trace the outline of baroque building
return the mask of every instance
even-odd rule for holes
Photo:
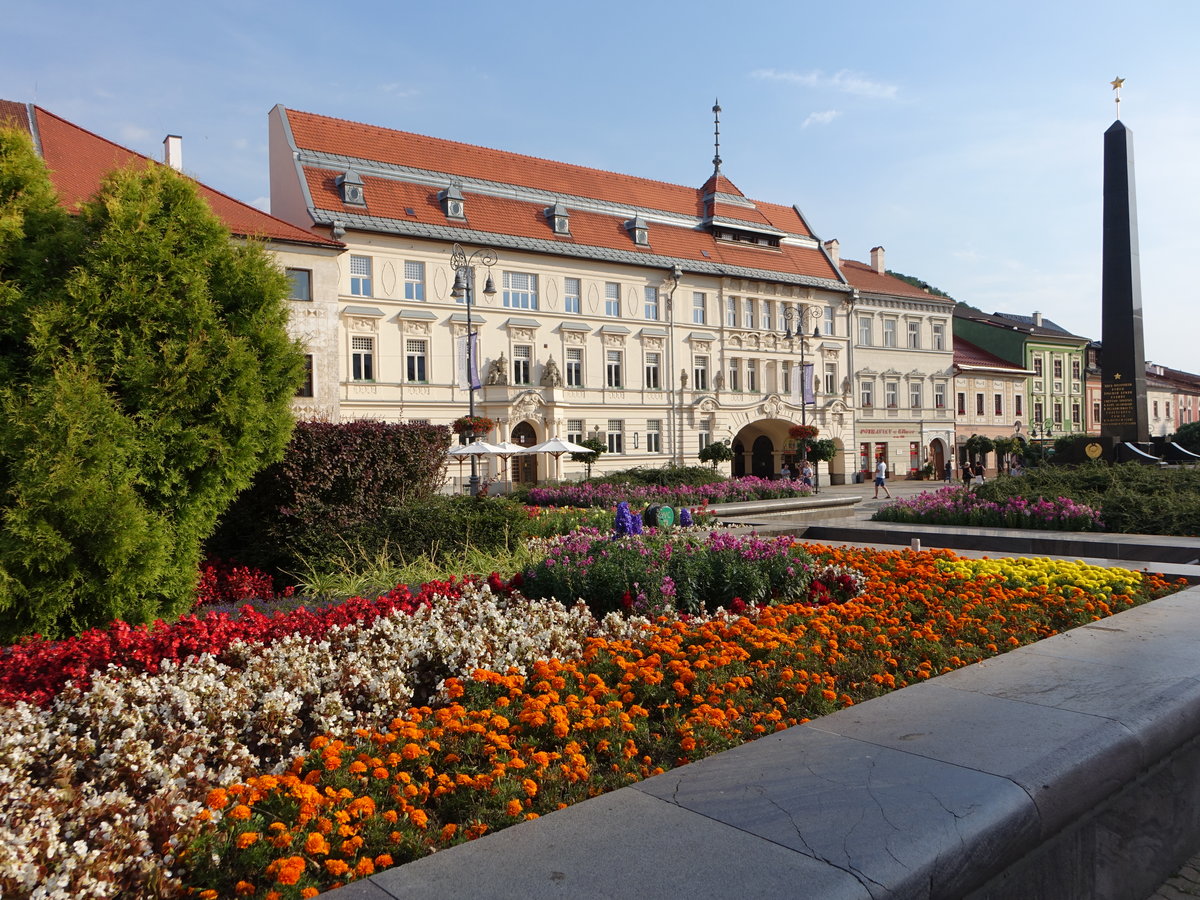
[[[597,437],[607,445],[599,469],[695,462],[700,448],[723,439],[735,449],[733,472],[771,476],[796,449],[788,426],[808,420],[841,449],[825,476],[837,484],[856,466],[849,354],[852,286],[796,207],[748,199],[722,171],[719,154],[700,188],[675,185],[276,107],[270,114],[271,211],[293,225],[344,243],[337,288],[337,364],[331,379],[342,417],[449,424],[472,408],[497,424],[485,438],[529,445],[548,439]],[[530,481],[562,473],[562,461],[516,456],[515,480]],[[468,355],[479,363],[477,382],[463,364]]]

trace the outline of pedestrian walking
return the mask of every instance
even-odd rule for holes
[[[944,481],[946,484],[950,484],[952,480],[952,464],[950,460],[946,460],[944,468]]]
[[[984,468],[981,463],[977,462],[972,471],[972,485],[981,485],[985,482],[984,473]]]
[[[889,490],[886,485],[887,469],[887,464],[883,457],[879,457],[875,468],[874,489],[875,487],[874,499],[878,499],[879,491],[881,487],[883,489],[887,498],[891,499],[891,495]]]
[[[801,483],[809,487],[813,487],[813,481],[814,471],[812,465],[809,461],[805,460],[802,464],[800,472],[801,474]]]

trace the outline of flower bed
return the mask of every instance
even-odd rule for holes
[[[652,624],[610,615],[600,622],[585,609],[468,586],[458,598],[329,628],[317,637],[299,633],[264,644],[231,643],[221,655],[162,663],[157,672],[112,669],[92,676],[90,689],[70,684],[42,707],[18,701],[0,707],[0,894],[28,898],[37,886],[48,896],[184,896],[305,896],[664,769],[1128,607],[1172,589],[1157,577],[1087,566],[1064,570],[1049,560],[997,569],[997,561],[961,560],[948,553],[876,552],[807,546],[816,563],[847,576],[861,572],[863,595],[842,604],[796,603]]]
[[[964,525],[1074,531],[1102,531],[1104,527],[1097,510],[1068,498],[1036,498],[1010,497],[1000,501],[983,500],[967,488],[953,486],[897,500],[877,511],[872,518],[878,521],[943,525]]]
[[[527,500],[532,504],[542,506],[614,507],[620,500],[642,505],[658,503],[674,506],[700,506],[706,504],[809,496],[813,489],[800,483],[748,476],[712,484],[667,486],[647,485],[638,486],[584,483],[530,489]]]

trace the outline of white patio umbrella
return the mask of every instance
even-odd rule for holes
[[[448,455],[457,458],[460,466],[460,483],[462,478],[462,464],[466,458],[475,456],[496,455],[498,446],[479,439],[468,444],[454,446],[448,451]]]
[[[511,456],[528,453],[530,449],[521,445],[506,440],[497,443],[493,445],[495,449],[491,453],[501,459],[504,464],[504,474],[511,488],[511,479],[508,461]]]
[[[566,453],[591,453],[592,451],[587,447],[556,437],[527,448],[527,452],[534,453],[549,453],[555,458],[556,468],[561,456]]]

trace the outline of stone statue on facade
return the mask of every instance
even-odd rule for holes
[[[490,363],[486,379],[486,384],[491,385],[504,385],[508,384],[507,368],[507,360],[505,354],[502,352],[501,356]]]
[[[714,374],[713,381],[713,386],[716,391],[723,391],[725,384],[725,380],[723,372],[719,371]]]
[[[552,356],[548,360],[544,367],[543,374],[540,382],[542,387],[558,387],[562,385],[563,380],[557,364]]]
[[[686,389],[688,386],[688,374],[686,369],[682,369],[680,375],[680,385],[682,389]]]

